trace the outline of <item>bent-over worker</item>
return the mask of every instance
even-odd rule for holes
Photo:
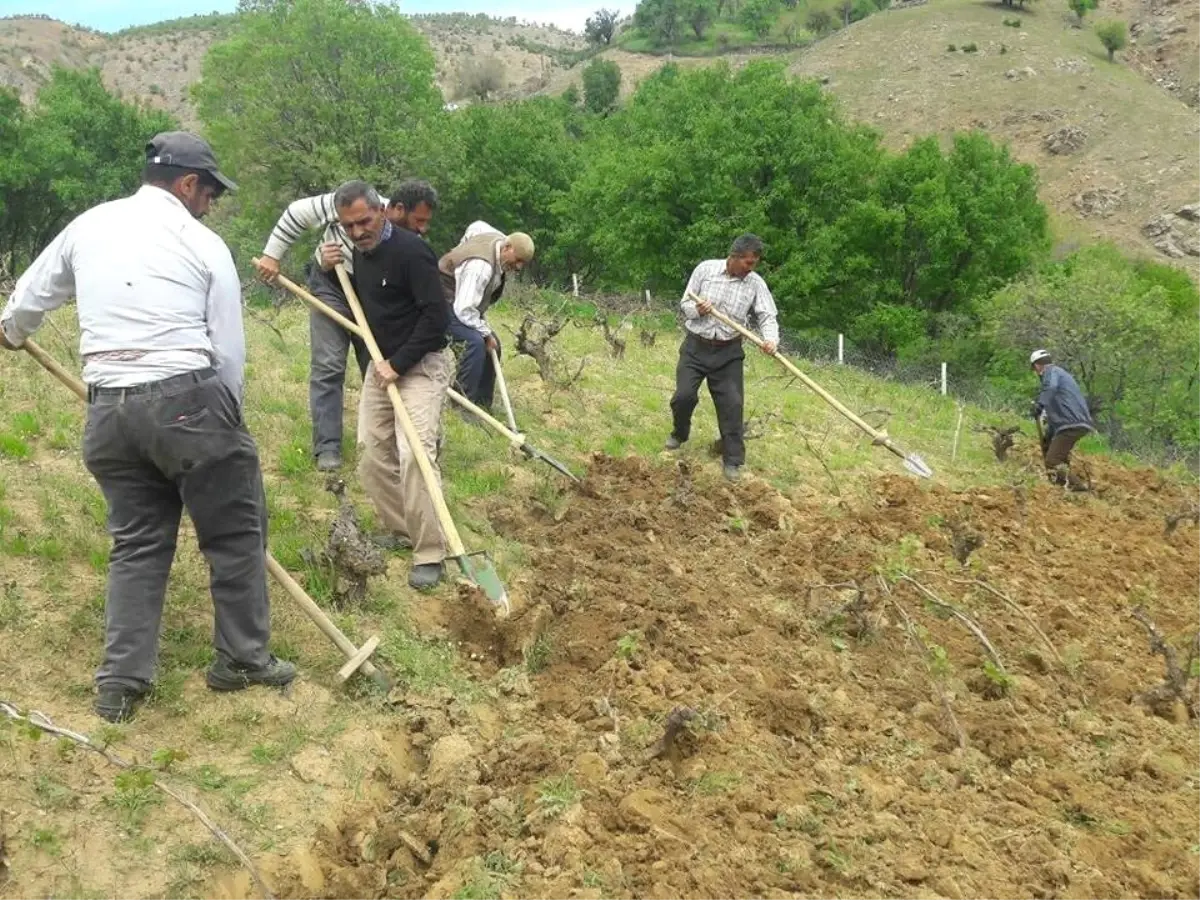
[[[689,439],[693,412],[698,402],[699,386],[705,379],[715,407],[722,447],[724,477],[736,480],[745,461],[744,432],[744,386],[742,337],[738,332],[708,314],[715,309],[744,327],[753,313],[764,337],[763,353],[774,355],[779,339],[776,304],[764,279],[754,271],[762,256],[763,242],[754,234],[743,234],[733,241],[727,258],[702,261],[692,272],[681,305],[685,318],[686,336],[680,348],[676,374],[676,390],[670,402],[674,428],[665,445],[667,450],[677,450]],[[688,294],[701,298],[698,302]]]
[[[1030,366],[1040,378],[1041,390],[1038,397],[1032,404],[1031,413],[1035,420],[1045,415],[1046,427],[1042,445],[1044,465],[1049,479],[1056,484],[1068,486],[1071,490],[1084,490],[1086,485],[1070,472],[1069,458],[1075,444],[1089,433],[1095,430],[1088,405],[1073,376],[1064,369],[1054,364],[1050,353],[1042,348],[1031,353]]]
[[[313,453],[319,471],[337,470],[342,464],[344,388],[348,348],[352,347],[361,373],[364,377],[370,358],[361,340],[321,313],[310,309],[310,357],[309,398]],[[334,205],[334,194],[330,193],[298,199],[289,205],[277,222],[256,265],[260,278],[270,284],[278,277],[282,257],[304,231],[316,228],[324,229],[321,242],[306,267],[306,285],[315,297],[346,317],[352,316],[331,261],[327,266],[322,257],[321,245],[332,243],[341,247],[341,260],[354,283],[353,246],[339,223]],[[395,226],[423,235],[427,231],[438,202],[437,192],[425,181],[410,179],[399,185],[390,199],[383,199],[387,217]]]
[[[408,583],[418,589],[435,586],[442,577],[446,543],[421,471],[398,421],[386,387],[395,382],[436,477],[440,479],[436,450],[440,418],[453,370],[446,333],[450,310],[443,297],[436,257],[429,245],[415,233],[395,226],[385,217],[382,199],[367,183],[355,180],[341,185],[334,194],[334,203],[342,228],[352,241],[358,291],[366,320],[385,360],[370,363],[363,384],[361,421],[365,429],[364,451],[358,468],[363,487],[375,506],[381,525],[413,546],[413,564]],[[335,243],[321,247],[326,259],[341,251]]]
[[[519,271],[534,257],[535,249],[531,238],[521,231],[506,235],[480,219],[468,226],[459,244],[440,258],[438,264],[446,299],[454,306],[448,329],[451,337],[464,343],[464,351],[458,366],[456,378],[458,389],[471,402],[490,412],[493,403],[496,373],[488,352],[492,348],[500,357],[502,345],[486,320],[486,312],[503,294],[507,272]]]
[[[216,657],[205,678],[212,690],[238,690],[253,684],[284,686],[294,679],[296,667],[269,653],[270,622],[266,564],[267,516],[258,451],[243,419],[244,337],[240,283],[230,252],[222,240],[199,221],[223,192],[237,186],[220,172],[208,143],[185,131],[157,134],[147,145],[142,187],[131,196],[100,204],[71,220],[21,277],[0,318],[1,344],[13,350],[38,331],[45,314],[76,297],[88,404],[83,440],[83,460],[104,494],[112,545],[108,572],[104,658],[96,674],[96,713],[111,722],[128,720],[149,692],[155,675],[159,629],[182,510],[186,507],[211,573]]]

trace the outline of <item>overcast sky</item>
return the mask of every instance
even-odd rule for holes
[[[145,0],[0,0],[0,16],[44,14],[69,23],[83,25],[109,32],[132,26],[200,13],[234,11],[238,0],[173,0],[163,3],[150,3]],[[516,16],[520,20],[554,24],[561,28],[582,31],[586,18],[599,7],[616,8],[623,14],[631,13],[636,3],[599,0],[588,3],[557,3],[540,0],[480,2],[476,0],[399,0],[399,11],[406,13],[456,12],[483,13],[496,17]]]

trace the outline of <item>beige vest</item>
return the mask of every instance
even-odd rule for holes
[[[493,281],[496,280],[496,267],[495,245],[498,240],[503,240],[505,236],[498,232],[484,232],[463,242],[439,258],[438,266],[445,299],[453,305],[456,290],[455,269],[469,259],[481,259],[493,266]],[[503,273],[501,273],[498,286],[486,295],[481,302],[481,312],[499,297],[504,285]]]

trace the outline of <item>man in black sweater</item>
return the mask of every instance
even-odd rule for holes
[[[449,308],[443,296],[436,254],[418,234],[388,222],[380,195],[364,181],[349,181],[335,191],[334,204],[340,224],[354,245],[353,264],[357,289],[367,322],[385,360],[369,365],[363,381],[360,422],[365,432],[358,476],[374,505],[381,525],[413,545],[413,565],[408,584],[417,589],[433,587],[442,577],[445,542],[430,496],[414,456],[397,421],[387,391],[387,384],[395,383],[438,479],[436,444],[441,414],[453,373],[453,358],[448,348]],[[344,254],[339,243],[322,245],[322,266],[332,269]]]

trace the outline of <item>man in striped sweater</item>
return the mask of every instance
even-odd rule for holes
[[[345,374],[348,349],[353,348],[361,375],[365,375],[370,358],[363,342],[322,314],[310,310],[310,355],[309,404],[312,427],[313,452],[318,470],[329,471],[341,468]],[[306,230],[323,228],[322,238],[306,268],[307,287],[317,298],[349,318],[352,314],[332,266],[326,269],[322,260],[321,244],[334,243],[341,247],[344,266],[353,283],[353,244],[339,223],[333,200],[334,192],[298,199],[289,205],[277,222],[256,265],[261,279],[271,284],[279,273],[281,258]],[[401,183],[389,199],[384,197],[387,217],[394,225],[424,236],[438,202],[437,192],[426,182],[412,179]]]

